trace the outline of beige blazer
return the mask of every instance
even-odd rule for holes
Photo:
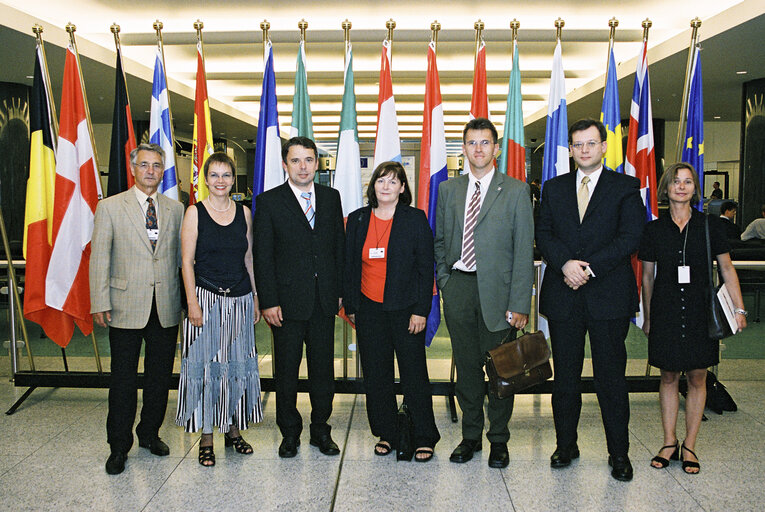
[[[180,324],[181,315],[179,268],[181,264],[180,253],[180,232],[183,215],[183,204],[158,193],[157,208],[159,235],[156,248],[153,252],[145,227],[145,217],[136,197],[136,191],[132,188],[124,192],[100,201],[95,214],[95,224],[92,239],[89,275],[91,302],[91,313],[111,311],[110,326],[127,329],[140,329],[147,325],[153,300],[156,296],[157,311],[161,325],[167,327]]]

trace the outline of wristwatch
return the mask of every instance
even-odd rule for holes
[[[742,316],[746,317],[748,316],[748,312],[745,310],[740,308],[736,308],[734,311],[734,313],[744,315]]]

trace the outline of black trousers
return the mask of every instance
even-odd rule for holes
[[[415,335],[408,333],[411,308],[395,311],[384,311],[382,304],[370,300],[362,294],[359,309],[356,315],[356,328],[365,385],[367,414],[372,433],[395,446],[398,436],[396,419],[398,406],[394,388],[394,351],[397,359],[405,403],[410,410],[415,436],[414,441],[415,447],[434,447],[440,438],[435,422],[432,403],[432,396],[425,356],[425,331]]]
[[[113,327],[109,327],[109,335],[111,355],[111,377],[109,393],[109,409],[107,419],[107,439],[113,452],[119,451],[127,453],[133,445],[132,429],[135,419],[137,404],[137,373],[142,341],[145,340],[143,405],[139,424],[136,428],[136,433],[139,438],[149,441],[156,437],[165,415],[177,341],[178,325],[163,328],[159,321],[155,302],[153,302],[148,323],[141,329],[122,329]]]
[[[582,297],[577,297],[570,319],[563,321],[549,321],[554,369],[554,384],[552,404],[558,447],[568,447],[577,442],[577,428],[580,416],[582,403],[580,387],[584,356],[585,333],[589,333],[593,368],[594,384],[599,403],[607,441],[608,453],[614,456],[628,455],[629,445],[628,432],[629,414],[629,400],[625,374],[627,356],[624,342],[629,328],[629,318],[605,320],[592,319],[587,312],[587,307]]]
[[[334,315],[327,315],[322,309],[318,301],[318,289],[311,318],[307,321],[284,319],[281,327],[272,327],[274,338],[274,347],[276,402],[276,422],[283,436],[300,436],[302,429],[302,418],[296,406],[299,370],[305,342],[308,372],[309,392],[311,404],[311,418],[310,431],[311,437],[317,437],[329,433],[331,429],[327,422],[331,414],[334,395]]]

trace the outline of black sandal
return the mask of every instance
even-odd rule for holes
[[[389,442],[380,440],[382,441],[375,444],[374,451],[375,455],[380,456],[385,456],[391,453],[392,449],[393,449]]]
[[[210,467],[215,465],[215,456],[213,446],[199,446],[199,454],[198,458],[199,464],[206,467]]]
[[[682,467],[683,471],[687,474],[692,475],[698,474],[700,471],[700,465],[698,461],[691,461],[685,460],[681,453]],[[697,455],[693,451],[686,447],[684,443],[681,445],[681,449],[686,451],[692,455],[698,460]],[[688,469],[696,469],[699,471],[688,471]]]
[[[417,462],[426,462],[430,461],[433,457],[434,453],[433,449],[429,447],[422,447],[415,450],[414,459]],[[427,455],[424,457],[418,457],[418,455]]]
[[[245,441],[241,435],[235,437],[231,437],[227,434],[224,434],[225,446],[228,447],[233,446],[237,453],[244,454],[253,454],[253,449],[251,445]]]
[[[679,460],[679,444],[677,440],[676,443],[672,445],[665,445],[659,450],[659,454],[666,449],[674,448],[674,450],[668,459],[664,458],[659,455],[656,456],[651,459],[651,467],[658,469],[663,469],[669,466],[671,460]],[[659,466],[655,466],[653,462],[660,464]]]

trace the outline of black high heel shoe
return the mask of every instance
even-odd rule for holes
[[[251,445],[245,441],[241,435],[234,437],[230,436],[227,432],[224,436],[225,447],[233,446],[237,453],[244,454],[253,454],[253,449]]]
[[[682,468],[685,473],[694,475],[700,473],[700,466],[699,462],[695,461],[691,461],[685,460],[681,452]],[[680,448],[686,451],[692,455],[698,460],[697,455],[691,450],[685,446],[684,441]],[[698,471],[692,472],[687,469],[698,469]]]
[[[663,469],[669,466],[671,460],[679,460],[679,443],[677,440],[674,445],[666,445],[662,447],[659,451],[659,453],[666,449],[670,448],[674,448],[674,450],[668,459],[665,458],[658,455],[651,459],[651,466],[657,469]],[[660,467],[653,464],[654,462],[659,463]]]

